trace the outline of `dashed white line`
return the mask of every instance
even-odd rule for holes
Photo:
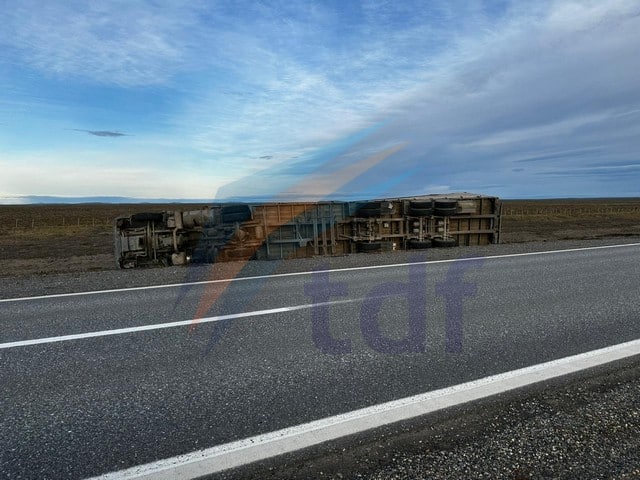
[[[80,296],[104,294],[134,291],[174,288],[189,286],[257,280],[271,278],[312,275],[321,272],[330,273],[403,267],[413,265],[423,265],[485,260],[520,257],[595,250],[640,246],[639,242],[629,244],[623,244],[544,251],[497,255],[481,257],[467,257],[463,258],[402,263],[395,264],[340,268],[314,271],[295,272],[269,275],[264,275],[200,281],[146,286],[78,292],[0,299],[0,303],[4,303]]]
[[[362,298],[348,299],[310,304],[306,304],[231,314],[203,318],[137,326],[124,328],[90,332],[16,341],[4,343],[0,343],[0,349],[5,349],[43,344],[53,343],[99,337],[116,335],[171,328],[180,326],[193,325],[204,323],[208,323],[234,319],[271,315],[281,313],[310,309],[315,307],[351,303],[362,301]]]
[[[189,479],[211,474],[320,444],[324,442],[413,418],[447,408],[481,399],[640,354],[640,339],[628,342],[468,382],[454,386],[357,410],[198,451],[95,477],[101,480],[128,479]]]

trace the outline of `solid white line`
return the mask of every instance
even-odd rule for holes
[[[357,410],[198,451],[95,477],[102,480],[123,479],[189,479],[222,471],[316,445],[327,441],[416,417],[454,406],[481,399],[640,354],[640,339],[508,372],[429,392]]]
[[[328,273],[403,267],[413,265],[423,265],[497,259],[562,253],[626,247],[640,246],[640,242],[630,244],[622,244],[568,249],[509,254],[480,257],[467,257],[463,258],[403,263],[383,265],[377,265],[310,271],[243,277],[234,277],[226,279],[209,280],[192,282],[123,288],[80,292],[0,299],[0,303],[4,303],[34,300],[62,298],[67,297],[91,295],[169,288],[175,288],[179,287],[255,280],[281,277],[311,275],[322,272]]]
[[[0,349],[5,349],[43,344],[115,335],[170,328],[181,326],[215,322],[226,320],[269,315],[280,313],[309,309],[320,306],[344,304],[362,301],[362,298],[323,302],[314,304],[307,304],[254,311],[231,314],[204,318],[145,325],[109,330],[97,331],[59,336],[25,340],[4,343],[0,343]]]

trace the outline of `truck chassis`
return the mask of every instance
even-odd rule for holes
[[[114,225],[115,256],[118,267],[125,268],[256,259],[300,258],[321,255],[342,255],[352,253],[499,243],[501,203],[498,198],[465,193],[346,202],[334,201],[310,202],[233,203],[218,203],[195,210],[177,210],[160,213],[141,213],[116,218]]]

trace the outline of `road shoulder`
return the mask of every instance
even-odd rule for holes
[[[640,357],[635,357],[591,370],[451,409],[398,425],[391,426],[225,473],[211,478],[286,479],[323,478],[332,479],[354,478],[371,480],[396,479],[505,478],[520,480],[538,478],[640,478]]]

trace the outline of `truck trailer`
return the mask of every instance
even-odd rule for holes
[[[342,255],[354,253],[500,243],[501,201],[496,197],[465,193],[353,201],[286,202],[249,203],[217,203],[195,210],[176,210],[159,213],[141,213],[115,218],[114,237],[116,262],[120,268],[167,265],[185,265],[189,263],[210,263],[235,260],[299,258],[322,255]]]

